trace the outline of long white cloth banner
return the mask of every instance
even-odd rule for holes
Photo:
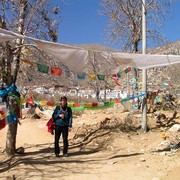
[[[46,53],[56,59],[62,64],[66,66],[71,70],[78,73],[82,73],[84,70],[87,64],[90,59],[89,50],[80,47],[69,45],[55,43],[47,41],[40,40],[33,38],[25,36],[9,31],[0,28],[0,42],[3,42],[18,39],[18,38],[31,40],[34,43],[41,49]],[[172,55],[140,54],[127,53],[115,52],[110,52],[94,50],[95,51],[100,53],[102,57],[108,61],[110,60],[115,61],[115,62],[118,66],[123,65],[134,67],[141,69],[146,69],[156,67],[165,66],[173,64],[180,63],[180,56],[178,55]],[[93,51],[92,49],[91,52]]]
[[[47,41],[40,40],[33,38],[17,34],[10,31],[5,30],[0,28],[0,42],[3,42],[18,39],[18,38],[22,39],[26,39],[30,40],[34,43],[48,55],[49,55],[56,59],[62,64],[66,66],[71,70],[75,72],[79,73],[83,72],[86,64],[87,64],[88,60],[88,51],[84,49],[79,47],[62,44],[55,43]]]
[[[125,64],[128,66],[136,67],[137,68],[142,69],[146,69],[156,67],[165,66],[173,64],[180,63],[180,56],[178,55],[166,55],[148,54],[136,54],[130,53],[132,54],[124,53],[113,53],[111,54],[113,58],[116,63],[122,65],[120,64]]]

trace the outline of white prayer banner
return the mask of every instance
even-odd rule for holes
[[[173,64],[180,63],[180,56],[178,55],[164,55],[146,54],[136,54],[130,53],[132,54],[124,53],[111,53],[112,57],[117,64],[122,65],[120,64],[125,64],[128,66],[136,67],[137,68],[142,69],[146,69],[156,67],[165,66]]]
[[[0,28],[0,42],[3,42],[18,39],[18,38],[31,40],[34,43],[42,50],[49,55],[56,59],[61,63],[68,67],[71,70],[78,73],[82,73],[84,70],[87,64],[90,59],[90,55],[88,49],[85,49],[75,46],[68,45],[55,43],[47,41],[40,40],[15,33]],[[115,61],[117,65],[124,65],[134,67],[141,69],[146,69],[155,67],[166,66],[168,65],[180,63],[180,56],[178,55],[171,55],[141,54],[125,53],[117,52],[113,52],[99,51],[102,57],[108,61],[110,60]],[[93,50],[97,52],[99,50]],[[93,51],[92,49],[91,52]]]

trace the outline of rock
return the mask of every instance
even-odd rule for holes
[[[108,162],[107,163],[107,164],[112,165],[118,162],[114,161],[110,161]]]
[[[156,151],[160,151],[158,152],[165,151],[170,151],[170,141],[166,140],[164,141],[163,141],[156,147]]]
[[[107,146],[107,150],[111,151],[115,151],[114,150],[113,146]]]
[[[168,130],[171,132],[180,132],[180,124],[175,124]]]
[[[171,149],[174,150],[178,150],[176,149],[180,148],[180,142],[172,145],[171,144]]]
[[[170,145],[170,141],[169,140],[165,140],[163,141],[158,145],[162,146],[166,146]]]
[[[142,157],[138,160],[140,160],[140,162],[145,162],[146,160]]]
[[[20,148],[16,149],[16,153],[20,154],[24,154],[25,150],[24,147],[18,147]]]
[[[141,149],[140,152],[143,153],[144,153],[144,149]]]
[[[165,150],[164,152],[161,152],[160,154],[161,156],[165,156],[166,154]]]

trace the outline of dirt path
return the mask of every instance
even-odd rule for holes
[[[149,132],[145,134],[138,133],[130,134],[119,132],[105,133],[101,131],[94,131],[96,134],[89,135],[88,140],[84,142],[73,138],[80,125],[77,120],[73,130],[70,135],[69,157],[68,158],[60,156],[59,158],[54,157],[53,146],[54,137],[47,132],[46,121],[40,120],[36,120],[24,119],[18,129],[17,142],[17,147],[23,146],[25,149],[25,154],[17,155],[11,158],[4,157],[4,153],[0,152],[0,157],[1,161],[0,166],[0,179],[10,179],[14,177],[18,180],[25,179],[46,180],[50,179],[75,180],[84,179],[88,180],[97,179],[107,180],[111,179],[136,180],[165,180],[169,179],[174,180],[180,179],[180,152],[150,152],[151,149],[156,147],[162,140],[162,132]],[[3,149],[5,144],[6,129],[0,131],[0,148]],[[106,146],[99,146],[105,142]]]

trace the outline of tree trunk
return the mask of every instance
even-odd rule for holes
[[[133,47],[132,45],[133,48],[132,51],[133,53],[137,53],[138,51],[138,47],[140,40],[140,38],[139,38],[135,40],[133,38],[132,43]],[[138,80],[139,77],[137,76],[139,76],[138,71],[138,69],[133,69],[133,73],[134,77]]]
[[[16,141],[17,129],[17,125],[18,127],[17,123],[13,124],[9,124],[8,126],[6,142],[6,153],[9,155],[13,155],[16,151]]]
[[[9,155],[13,155],[16,151],[16,139],[18,123],[17,121],[13,124],[9,124],[8,127],[6,142],[6,153]],[[17,39],[16,41],[16,45],[17,47],[13,53],[13,59],[14,65],[15,63],[14,69],[12,73],[13,73],[13,78],[12,76],[13,82],[14,84],[16,81],[19,69],[20,61],[20,55],[21,47],[20,47],[23,43],[21,39]],[[23,32],[24,26],[25,14],[27,7],[27,0],[24,0],[20,2],[20,7],[19,24],[18,31],[21,35]],[[12,68],[12,63],[11,66]]]

